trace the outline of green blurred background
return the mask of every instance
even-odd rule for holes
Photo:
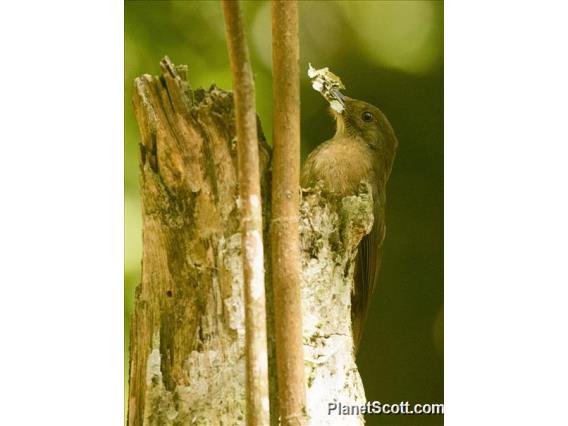
[[[342,79],[347,88],[344,94],[375,104],[383,110],[393,125],[400,144],[388,189],[387,232],[382,270],[361,347],[358,362],[368,399],[389,403],[443,403],[443,3],[434,1],[300,1],[301,87],[302,153],[303,159],[317,144],[333,136],[334,126],[323,98],[311,88],[305,72],[310,61],[315,67],[327,66]],[[208,86],[213,82],[225,89],[231,89],[230,69],[226,49],[222,13],[219,1],[125,1],[125,255],[125,375],[128,371],[128,340],[135,288],[140,279],[141,239],[141,218],[138,185],[138,151],[139,135],[131,102],[133,78],[145,73],[159,74],[159,60],[167,53],[175,64],[188,64],[191,87]],[[272,131],[271,48],[270,1],[246,1],[242,3],[256,86],[257,109],[269,142]],[[442,425],[443,416],[374,416],[366,418],[369,425]]]

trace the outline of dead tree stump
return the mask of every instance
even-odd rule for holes
[[[244,387],[244,312],[242,288],[242,271],[238,208],[238,188],[235,126],[232,94],[213,86],[208,90],[191,90],[187,81],[186,67],[176,67],[166,58],[160,62],[162,73],[159,77],[146,75],[135,80],[133,101],[141,135],[140,181],[143,215],[143,243],[142,280],[137,290],[134,318],[132,325],[129,406],[129,425],[210,424],[231,424],[245,418]],[[269,156],[266,144],[262,140],[261,175],[266,179]]]
[[[128,425],[241,425],[246,420],[244,308],[239,211],[235,117],[232,94],[213,86],[208,90],[189,88],[186,66],[176,66],[166,57],[161,62],[161,76],[144,75],[135,80],[133,102],[140,131],[140,182],[143,222],[142,280],[137,289],[131,333]],[[354,358],[349,311],[356,245],[372,225],[372,199],[364,187],[361,194],[331,203],[322,198],[317,189],[304,194],[301,207],[303,330],[309,425],[363,424],[362,416],[336,417],[327,415],[328,403],[364,404],[364,393]],[[277,393],[275,376],[274,335],[270,265],[265,262],[268,311],[269,363],[271,374],[271,424],[278,424]],[[270,200],[270,151],[259,126],[260,171],[262,180],[264,225],[269,224]],[[264,229],[265,252],[270,250],[268,231]]]

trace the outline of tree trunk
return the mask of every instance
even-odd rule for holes
[[[236,134],[232,94],[213,87],[207,91],[190,89],[186,79],[186,67],[176,67],[166,58],[161,62],[162,74],[159,78],[145,75],[135,80],[133,102],[141,134],[141,157],[140,178],[143,212],[143,244],[142,281],[137,291],[134,319],[132,326],[129,413],[129,425],[210,424],[232,424],[245,418],[244,382],[245,378],[244,350],[245,340],[241,246],[239,227]],[[265,180],[269,154],[263,142],[261,173]]]
[[[317,188],[304,193],[300,209],[300,223],[302,258],[302,301],[304,357],[309,424],[318,426],[353,425],[364,425],[363,415],[340,415],[337,410],[330,411],[334,403],[350,406],[360,406],[366,403],[362,382],[355,361],[351,315],[351,298],[357,246],[363,236],[370,232],[373,222],[371,187],[363,186],[359,195],[331,201],[322,198]]]
[[[224,425],[245,424],[246,414],[245,374],[245,336],[243,282],[239,212],[235,118],[232,94],[216,88],[191,90],[186,77],[187,67],[173,65],[167,57],[161,61],[161,77],[146,75],[135,79],[133,101],[141,135],[140,181],[143,215],[143,244],[142,279],[137,291],[131,333],[129,406],[128,425]],[[302,275],[303,332],[308,413],[312,425],[363,424],[359,416],[340,417],[328,414],[328,403],[361,404],[365,402],[360,378],[355,365],[351,332],[350,303],[356,245],[372,224],[372,199],[365,188],[360,195],[328,204],[316,190],[304,194],[300,211]],[[270,265],[266,262],[266,280],[271,388],[271,424],[278,423],[277,394],[274,377],[274,336]],[[259,143],[264,223],[269,224],[270,198],[270,152],[259,125]],[[264,238],[267,249],[269,241],[265,225]]]

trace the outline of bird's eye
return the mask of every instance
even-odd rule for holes
[[[367,111],[366,111],[362,113],[362,117],[363,121],[367,122],[371,122],[372,121],[374,117],[373,114]]]

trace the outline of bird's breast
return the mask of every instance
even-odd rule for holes
[[[373,182],[373,170],[368,150],[362,143],[350,141],[346,142],[342,141],[331,140],[324,143],[309,156],[302,172],[302,186],[307,187],[312,187],[320,180],[324,191],[334,195],[343,196],[351,195],[358,192],[360,183],[364,181]]]

